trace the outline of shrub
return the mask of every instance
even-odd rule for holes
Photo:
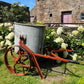
[[[54,43],[54,38],[56,38],[57,37],[55,32],[54,29],[52,29],[46,28],[45,33],[44,42],[44,46],[48,45],[48,46],[52,47],[57,46],[55,42]]]
[[[9,9],[8,6],[3,7],[3,6],[0,7],[0,11],[2,15],[2,17],[0,17],[0,22],[10,22],[8,21],[13,22],[28,22],[29,20],[28,21],[29,17],[28,19],[29,16],[27,8],[24,4],[24,6],[19,6],[20,2],[15,3],[11,4],[11,7]]]
[[[14,44],[14,38],[13,25],[10,23],[0,23],[0,48],[7,47],[8,47]]]
[[[84,47],[84,28],[81,26],[80,25],[77,29],[71,32],[69,32],[69,30],[65,32],[62,27],[58,27],[57,31],[55,33],[54,29],[52,29],[46,28],[45,33],[45,37],[44,44],[45,46],[48,45],[51,47],[60,48],[65,49],[76,50],[77,50],[81,53],[78,53],[78,55],[77,54],[76,53],[72,55],[71,56],[73,60],[77,60],[77,59],[79,55],[83,56],[84,54],[84,49],[83,51]],[[64,53],[60,54],[63,55],[63,54]]]

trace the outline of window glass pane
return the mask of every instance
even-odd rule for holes
[[[84,20],[84,13],[81,13],[81,20]]]
[[[81,17],[82,20],[84,20],[84,17]]]
[[[84,16],[84,13],[81,13],[81,16]]]

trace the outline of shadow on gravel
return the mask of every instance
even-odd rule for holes
[[[74,72],[70,70],[66,67],[67,63],[62,62],[59,64],[57,64],[55,60],[51,60],[42,58],[39,58],[38,61],[38,63],[45,78],[47,77],[50,72],[55,72],[55,75],[60,73],[61,74],[66,74],[67,76],[67,71],[70,72],[71,77],[72,76],[79,77],[80,79],[80,76],[75,74],[76,73],[72,73]],[[38,70],[37,72],[34,68],[34,70],[30,70],[30,72],[26,75],[39,76]],[[66,64],[63,66],[65,68],[61,69],[60,68],[60,67],[62,64]],[[55,69],[54,70],[54,68],[55,68]]]

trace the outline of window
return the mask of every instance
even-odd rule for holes
[[[84,13],[81,13],[81,20],[84,20]]]

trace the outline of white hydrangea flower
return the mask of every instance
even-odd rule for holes
[[[66,49],[68,46],[68,44],[64,43],[62,43],[61,46],[62,49]]]
[[[69,37],[73,37],[73,34],[68,34]]]
[[[7,27],[8,25],[8,23],[4,23],[4,26]]]
[[[0,26],[1,28],[3,25],[3,23],[1,23]]]
[[[55,29],[51,29],[52,32],[56,30]]]
[[[84,46],[84,43],[82,43],[82,46]]]
[[[5,38],[5,39],[9,39],[10,40],[14,38],[14,32],[12,32],[8,34]]]
[[[46,39],[50,39],[50,37],[48,36],[46,36]]]
[[[12,24],[10,23],[6,24],[9,26],[12,26]]]
[[[51,32],[51,35],[54,35],[55,33],[55,31]]]
[[[57,30],[57,34],[60,35],[61,35],[61,34],[63,31],[63,27],[59,27]]]
[[[59,43],[61,43],[65,41],[61,38],[59,37],[55,39],[54,42]]]
[[[79,26],[77,30],[80,31],[84,31],[84,30],[83,26]]]
[[[5,45],[8,46],[6,45],[11,46],[12,45],[11,42],[12,41],[6,40]]]
[[[14,27],[12,26],[10,26],[9,29],[9,31],[12,31]]]
[[[10,23],[4,23],[5,28],[6,27],[11,26],[13,25]]]
[[[63,52],[63,56],[65,59],[68,55],[68,52],[66,51]]]
[[[4,39],[8,39],[8,35],[4,37],[6,38]]]
[[[3,39],[2,35],[1,37],[0,35],[0,39]]]
[[[1,47],[5,46],[4,45],[4,41],[1,41],[0,44]]]
[[[76,61],[77,59],[77,54],[75,52],[73,56],[72,54],[72,59]]]
[[[0,32],[3,34],[5,32]]]
[[[72,35],[77,35],[79,32],[77,30],[73,30],[75,31],[72,31]]]

